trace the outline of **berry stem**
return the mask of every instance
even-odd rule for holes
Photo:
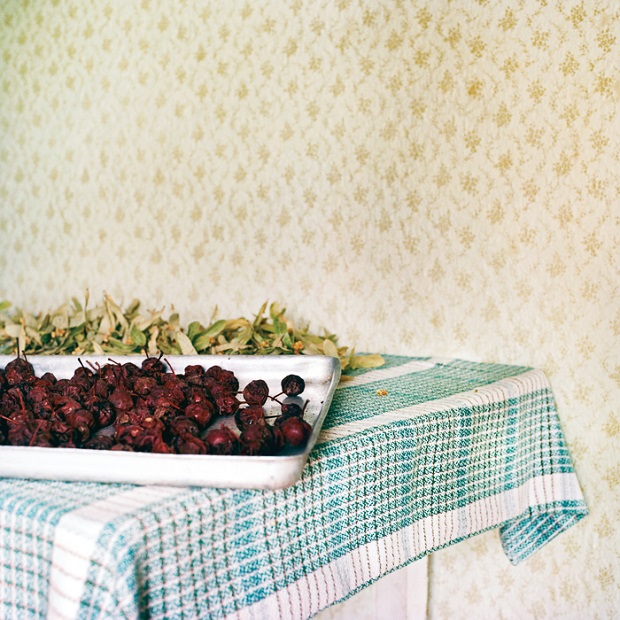
[[[38,420],[36,427],[33,433],[30,441],[29,446],[32,447],[36,438],[36,436],[41,426],[42,420]]]

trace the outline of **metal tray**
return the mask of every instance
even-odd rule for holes
[[[275,456],[203,455],[179,455],[67,448],[0,446],[0,477],[157,485],[260,489],[278,489],[292,485],[300,478],[303,468],[314,445],[332,400],[341,372],[339,359],[326,356],[234,356],[186,355],[165,357],[176,372],[183,372],[187,365],[200,364],[206,368],[217,365],[234,372],[239,381],[241,390],[250,380],[263,379],[268,383],[271,395],[280,392],[280,380],[289,373],[297,374],[305,379],[306,387],[301,396],[286,399],[301,404],[309,400],[303,418],[314,428],[305,448],[287,449]],[[52,371],[57,378],[70,378],[80,362],[76,356],[54,356],[28,356],[37,376]],[[85,364],[89,363],[104,365],[111,359],[120,363],[131,361],[139,364],[143,358],[139,356],[84,356],[78,358]],[[0,368],[4,368],[15,356],[0,356]],[[220,423],[234,425],[232,418],[222,418]],[[266,412],[278,404],[265,404]]]

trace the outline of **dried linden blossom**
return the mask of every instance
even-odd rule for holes
[[[124,310],[106,293],[100,305],[90,308],[88,294],[83,305],[75,298],[49,313],[32,314],[18,308],[9,312],[12,304],[6,301],[0,303],[0,354],[14,355],[21,351],[27,354],[50,355],[60,354],[77,355],[91,354],[98,355],[111,354],[120,355],[143,354],[156,355],[162,352],[169,355],[221,354],[260,355],[326,355],[339,358],[343,372],[364,368],[374,368],[384,364],[384,359],[378,354],[356,355],[354,349],[337,345],[337,336],[326,332],[321,335],[310,332],[308,326],[299,327],[285,317],[285,310],[278,303],[264,304],[254,318],[216,319],[214,315],[207,327],[198,321],[192,321],[185,327],[181,325],[179,315],[174,312],[165,318],[162,311],[140,312],[140,300],[133,300]]]

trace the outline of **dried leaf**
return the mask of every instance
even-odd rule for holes
[[[205,331],[195,337],[192,342],[194,347],[198,352],[202,352],[207,350],[211,345],[212,341],[212,337],[210,337]]]
[[[199,322],[194,321],[189,324],[187,330],[187,334],[188,338],[193,341],[194,338],[200,334],[203,330],[203,328]]]
[[[254,320],[254,327],[258,326],[262,322],[264,313],[267,307],[268,303],[269,302],[264,302],[256,316]]]
[[[277,316],[273,319],[273,323],[274,333],[278,335],[279,336],[283,336],[288,331],[287,328],[286,324],[279,320]]]
[[[21,324],[10,324],[5,326],[4,330],[7,335],[11,338],[16,340],[19,336],[21,328]]]
[[[202,333],[201,336],[202,337],[214,338],[220,335],[223,330],[226,327],[227,321],[222,319],[215,322]]]
[[[339,358],[338,350],[335,344],[329,339],[325,339],[323,342],[323,353],[329,356]]]
[[[110,296],[106,294],[105,297],[105,304],[108,311],[110,315],[110,323],[115,329],[117,324],[120,324],[124,330],[128,329],[129,324],[120,306],[114,302]]]
[[[92,308],[88,307],[88,290],[83,305],[74,298],[51,313],[41,314],[26,313],[17,308],[10,314],[11,303],[7,301],[0,302],[0,353],[16,353],[18,344],[25,353],[48,354],[114,353],[119,354],[144,353],[146,348],[148,355],[184,353],[279,355],[283,354],[328,355],[339,358],[343,372],[357,368],[371,368],[383,363],[381,356],[356,355],[345,346],[337,346],[336,335],[325,332],[321,335],[311,332],[308,325],[297,326],[285,316],[285,309],[278,303],[264,303],[252,322],[245,318],[215,320],[217,306],[214,310],[209,327],[205,330],[199,321],[191,322],[185,331],[181,325],[178,313],[172,313],[166,321],[162,311],[148,311],[147,315],[139,314],[140,302],[134,299],[125,311],[106,293],[101,304]],[[264,315],[269,306],[268,316]]]
[[[235,353],[245,349],[247,345],[243,345],[239,343],[231,342],[230,343],[226,343],[219,345],[215,347],[215,353]]]
[[[367,355],[357,355],[353,357],[350,367],[353,369],[364,368],[364,369],[377,367],[382,366],[385,362],[384,358],[380,355],[376,354],[369,354]]]
[[[127,315],[132,315],[139,310],[140,305],[140,301],[138,299],[134,299],[130,304],[127,309],[126,312]]]
[[[41,345],[42,343],[40,335],[38,331],[37,330],[30,327],[26,327],[25,329],[27,338],[33,339],[37,344]]]
[[[285,310],[280,308],[280,306],[277,302],[273,302],[270,306],[269,309],[269,314],[273,321],[274,320],[279,317],[283,314]]]
[[[181,331],[177,331],[175,334],[176,339],[179,346],[183,355],[196,355],[197,352],[188,336]]]
[[[64,306],[57,310],[52,318],[52,322],[55,327],[60,330],[69,328],[68,314],[67,314]]]
[[[341,374],[340,381],[340,383],[343,383],[351,381],[355,379],[355,377],[354,376]]]
[[[244,327],[246,328],[241,329],[237,335],[231,341],[241,344],[247,344],[250,340],[252,336],[253,332],[252,328],[249,326]]]
[[[134,326],[130,332],[131,339],[135,347],[139,347],[141,350],[145,346],[147,342],[147,338],[143,331]]]
[[[149,331],[150,335],[148,343],[147,351],[149,355],[154,356],[158,354],[158,344],[157,344],[159,336],[159,328],[156,326],[152,326]]]

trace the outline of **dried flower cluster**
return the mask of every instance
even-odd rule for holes
[[[145,314],[140,311],[140,302],[135,300],[124,310],[106,294],[101,305],[89,307],[87,294],[84,305],[74,298],[71,303],[64,304],[54,312],[34,314],[17,309],[10,312],[11,304],[7,302],[0,303],[0,354],[16,355],[20,353],[45,355],[62,354],[80,355],[89,354],[104,355],[157,354],[240,354],[244,355],[267,354],[294,354],[327,355],[339,358],[342,371],[379,366],[384,363],[380,355],[358,355],[347,347],[338,346],[336,336],[327,332],[322,335],[311,333],[307,326],[299,327],[285,317],[285,310],[276,303],[264,304],[252,320],[244,318],[211,320],[207,325],[194,321],[183,327],[176,312],[165,318],[162,311],[149,311]]]

